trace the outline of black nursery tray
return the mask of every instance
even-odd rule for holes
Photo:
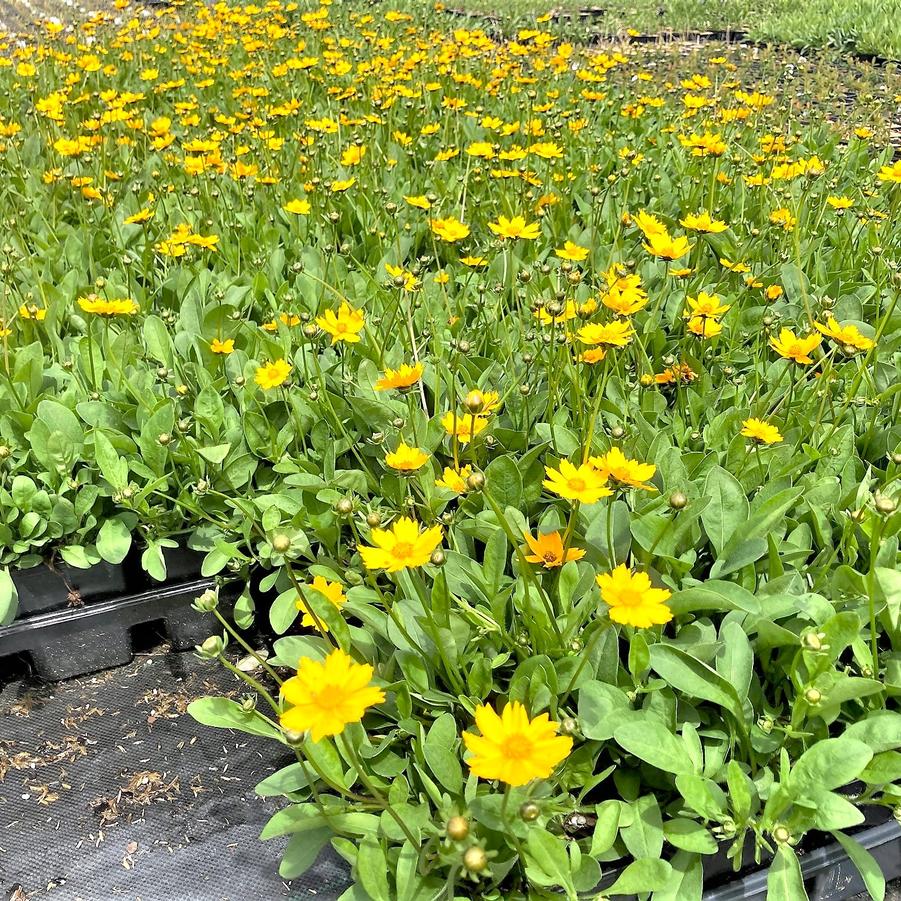
[[[132,559],[116,567],[105,563],[83,571],[66,565],[40,566],[12,574],[19,596],[19,614],[12,624],[0,628],[0,681],[4,669],[14,669],[8,658],[25,659],[44,681],[57,681],[123,665],[133,660],[134,631],[153,629],[169,638],[175,650],[189,650],[216,630],[209,617],[192,610],[191,602],[215,583],[199,574],[201,555],[181,549],[167,555],[167,581],[155,584]],[[222,598],[226,603],[235,596],[233,590],[223,589]]]

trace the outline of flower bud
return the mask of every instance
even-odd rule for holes
[[[818,689],[811,687],[804,692],[804,699],[809,705],[816,706],[822,701],[822,694]]]
[[[783,825],[777,825],[773,830],[771,834],[775,842],[780,845],[787,844],[791,839],[791,834],[787,827]]]
[[[483,472],[475,471],[470,474],[467,479],[466,482],[468,489],[472,491],[479,491],[483,489],[486,481]]]
[[[10,447],[6,445],[0,445],[0,460],[4,460],[10,457],[12,453],[12,451]]]
[[[338,500],[334,507],[336,514],[343,516],[348,516],[353,512],[354,506],[352,499],[344,497]]]
[[[533,822],[541,815],[541,809],[539,805],[533,801],[527,801],[520,806],[519,813],[521,819],[526,822]]]
[[[367,525],[371,528],[375,528],[381,526],[382,518],[379,512],[374,511],[367,514],[366,519]]]
[[[874,505],[876,509],[880,514],[887,515],[894,513],[897,509],[897,501],[894,499],[880,493],[877,493],[874,499]]]
[[[468,393],[463,400],[463,405],[469,413],[475,415],[480,413],[484,409],[485,403],[485,399],[483,393],[476,389]]]
[[[437,548],[430,556],[430,562],[432,565],[440,567],[446,562],[446,554],[441,548]]]
[[[215,659],[222,654],[225,647],[225,643],[221,636],[215,635],[209,637],[200,645],[196,647],[196,651],[199,656],[204,659]]]
[[[688,497],[682,491],[673,491],[669,497],[668,502],[671,509],[676,510],[682,510],[688,505]]]
[[[271,539],[270,543],[274,551],[279,554],[285,554],[291,547],[291,538],[287,534],[281,533],[276,533]]]
[[[477,874],[485,871],[488,866],[488,858],[486,852],[480,847],[476,846],[472,846],[465,851],[463,857],[463,865],[465,869],[471,873]]]
[[[207,589],[195,600],[192,606],[199,612],[212,612],[217,608],[219,599],[217,590],[212,589]]]
[[[446,826],[446,832],[448,837],[454,841],[462,841],[469,835],[470,829],[469,821],[466,817],[459,815],[455,815],[448,820]]]

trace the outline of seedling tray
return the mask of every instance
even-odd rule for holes
[[[203,641],[215,628],[210,618],[193,610],[191,602],[214,584],[209,578],[175,583],[131,594],[115,592],[110,596],[78,606],[59,606],[17,619],[11,625],[0,629],[0,659],[25,656],[39,677],[46,681],[56,681],[124,665],[132,660],[134,633],[140,627],[155,627],[170,640],[175,650],[188,650]],[[232,592],[224,591],[223,602],[234,596]]]

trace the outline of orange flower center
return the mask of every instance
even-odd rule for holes
[[[553,551],[546,551],[543,555],[543,560],[549,564],[557,562],[558,558],[557,554]]]
[[[624,588],[619,591],[618,598],[619,605],[631,607],[642,605],[642,593],[631,588]]]
[[[532,750],[532,743],[527,736],[521,733],[514,733],[506,738],[503,742],[501,748],[505,757],[509,759],[521,760],[527,758],[530,754]]]
[[[408,559],[413,555],[414,549],[414,545],[409,542],[400,542],[395,544],[392,553],[397,559]]]
[[[569,489],[576,492],[580,492],[586,490],[586,483],[584,479],[580,478],[573,478],[569,480]]]

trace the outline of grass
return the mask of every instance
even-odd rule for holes
[[[648,34],[712,30],[746,31],[753,39],[781,42],[800,47],[841,49],[901,59],[901,0],[759,0],[724,0],[715,4],[701,0],[663,0],[641,3],[624,0],[589,1],[567,0],[554,4],[532,0],[498,0],[489,4],[483,0],[452,0],[447,5],[452,8],[484,12],[521,24],[550,12],[566,30],[574,27],[566,17],[586,9],[598,10],[594,15],[578,20],[578,30],[621,36],[632,30]]]

